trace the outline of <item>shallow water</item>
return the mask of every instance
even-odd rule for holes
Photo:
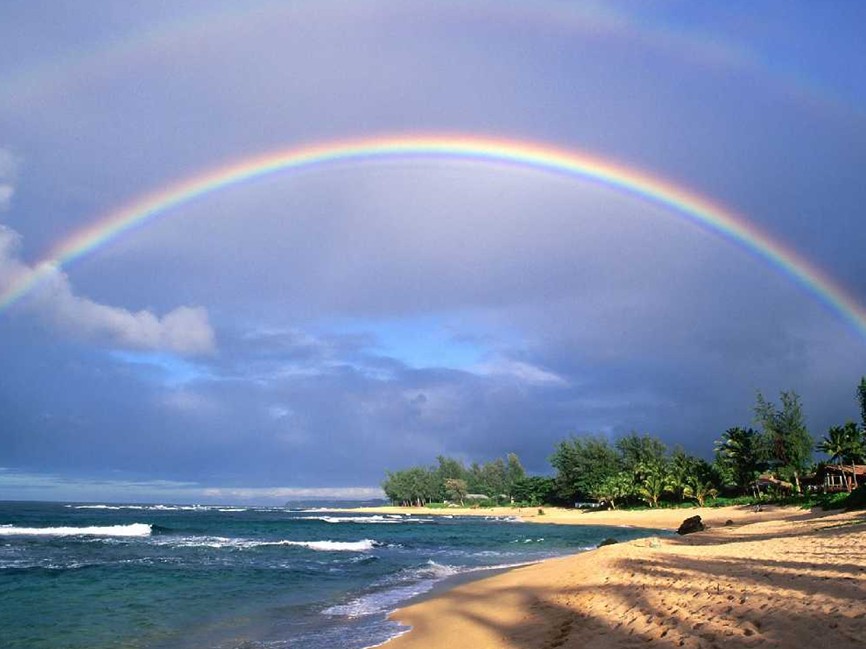
[[[385,516],[264,508],[151,505],[81,505],[46,503],[0,503],[0,637],[5,648],[50,649],[64,648],[243,649],[310,649],[341,647],[356,649],[375,645],[400,632],[400,626],[384,618],[388,612],[453,575],[527,563],[591,548],[608,535],[622,540],[648,535],[647,531],[621,528],[531,524],[512,518]]]

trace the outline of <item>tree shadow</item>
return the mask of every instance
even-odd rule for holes
[[[471,622],[477,637],[467,635],[460,647],[484,646],[517,649],[592,649],[641,647],[707,649],[735,647],[831,647],[835,649],[863,648],[866,629],[866,562],[862,562],[866,531],[860,526],[845,531],[799,530],[799,534],[766,535],[784,542],[775,546],[778,556],[751,558],[748,546],[708,557],[698,556],[704,542],[693,536],[661,543],[651,539],[593,551],[591,572],[564,562],[555,583],[540,583],[527,572],[525,580],[489,582],[477,590],[470,584],[450,592],[439,603],[434,617],[416,624],[419,639],[450,620]],[[799,545],[793,537],[812,537],[826,534],[834,538],[824,553],[821,542]],[[764,534],[741,535],[743,543],[764,539]],[[522,619],[509,618],[508,611],[519,611]]]

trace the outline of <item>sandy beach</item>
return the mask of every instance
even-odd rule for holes
[[[410,649],[452,647],[491,648],[555,648],[612,649],[644,646],[701,648],[728,647],[831,648],[842,649],[866,646],[866,513],[809,512],[794,508],[767,508],[759,513],[743,507],[719,509],[581,513],[546,509],[543,517],[526,510],[520,517],[547,523],[626,525],[673,530],[685,516],[699,514],[711,526],[707,531],[682,537],[658,536],[604,547],[597,550],[521,568],[483,580],[463,584],[433,598],[394,612],[392,618],[413,628],[410,632],[386,644],[388,649]],[[505,508],[495,515],[517,515],[514,509]]]
[[[410,515],[422,517],[441,516],[469,516],[517,518],[525,522],[552,524],[624,526],[660,530],[675,530],[685,517],[699,515],[707,526],[723,526],[729,519],[736,524],[754,523],[801,516],[805,513],[797,508],[781,508],[766,505],[759,513],[748,507],[700,508],[679,509],[613,510],[589,511],[550,507],[539,508],[525,507],[460,508],[434,509],[419,507],[398,507],[384,506],[378,507],[355,508],[351,511],[367,514],[394,515]]]

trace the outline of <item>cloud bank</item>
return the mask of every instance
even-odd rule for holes
[[[215,337],[205,309],[201,307],[180,306],[161,316],[145,309],[135,311],[100,303],[75,293],[67,275],[58,269],[51,269],[32,294],[25,299],[25,307],[60,332],[117,347],[137,349],[169,351],[184,355],[206,354],[215,351]],[[8,287],[18,279],[32,273],[36,270],[22,262],[17,254],[20,238],[16,232],[7,227],[0,226],[0,288]]]

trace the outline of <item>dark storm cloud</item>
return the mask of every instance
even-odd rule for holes
[[[28,478],[52,497],[78,493],[152,494],[169,498],[284,499],[309,487],[375,488],[384,471],[449,453],[473,462],[516,450],[530,469],[544,472],[554,443],[570,433],[647,431],[706,455],[725,427],[750,424],[754,391],[800,390],[813,433],[857,415],[852,388],[866,370],[866,341],[785,273],[678,215],[596,184],[520,169],[445,160],[403,160],[386,163],[342,165],[271,177],[210,195],[165,214],[58,273],[48,290],[0,314],[0,402],[3,412],[0,496],[22,495]],[[0,197],[8,244],[0,262],[0,286],[61,239],[149,191],[227,162],[304,143],[386,132],[464,132],[551,142],[649,171],[728,206],[841,281],[863,303],[866,229],[859,226],[866,190],[859,177],[866,160],[861,75],[839,80],[836,70],[864,47],[837,18],[807,3],[796,8],[838,28],[839,43],[826,43],[781,9],[761,8],[741,30],[744,8],[690,5],[686,14],[621,5],[443,5],[439,3],[262,3],[255,11],[219,4],[145,5],[105,2],[101,12],[64,5],[55,35],[44,30],[39,8],[6,7],[0,35],[16,54],[0,64],[7,94],[0,93]],[[805,77],[772,56],[794,55],[802,37]]]

